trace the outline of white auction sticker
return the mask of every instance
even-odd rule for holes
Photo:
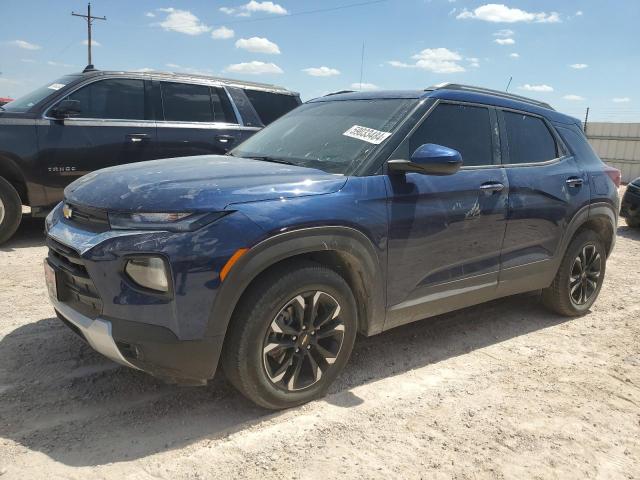
[[[344,131],[343,135],[354,138],[373,144],[377,145],[381,143],[388,138],[391,134],[391,132],[385,132],[357,125],[354,125],[345,132]]]
[[[48,89],[56,90],[56,91],[64,87],[66,85],[64,84],[58,83],[54,83],[49,86]]]

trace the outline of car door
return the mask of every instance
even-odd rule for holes
[[[509,184],[508,217],[502,256],[501,289],[506,293],[526,287],[530,290],[546,287],[553,279],[557,266],[555,261],[564,253],[560,251],[563,237],[572,218],[583,208],[587,208],[590,196],[588,178],[553,129],[544,118],[528,113],[506,110],[498,110],[503,150],[503,161]]]
[[[111,78],[93,81],[74,90],[54,104],[48,111],[55,107],[59,101],[69,99],[79,101],[80,113],[72,118],[54,119],[45,114],[44,119],[37,124],[39,151],[38,163],[45,170],[51,190],[47,193],[52,198],[59,198],[62,190],[68,183],[89,172],[110,166],[148,160],[154,158],[156,127],[148,110],[145,97],[145,81],[141,79],[125,78]]]
[[[500,151],[495,112],[486,106],[440,102],[435,106],[422,123],[399,148],[392,158],[408,158],[420,145],[428,143],[443,145],[457,150],[462,154],[463,164],[461,170],[451,176],[433,176],[416,173],[394,174],[387,177],[389,197],[388,210],[389,218],[388,271],[387,303],[388,307],[387,328],[489,299],[495,294],[500,266],[500,254],[506,226],[506,213],[509,184],[504,171],[500,165]]]
[[[259,128],[246,128],[240,125],[229,98],[224,88],[201,84],[194,84],[171,81],[160,81],[164,116],[158,122],[159,157],[175,157],[211,154],[223,154],[246,139]]]

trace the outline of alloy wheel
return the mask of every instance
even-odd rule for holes
[[[324,372],[334,364],[344,341],[345,325],[341,319],[341,307],[335,298],[323,291],[310,291],[296,296],[287,302],[272,321],[266,333],[263,345],[263,361],[265,370],[270,381],[278,387],[290,391],[302,390],[309,387],[320,381]]]
[[[602,270],[602,258],[595,245],[589,244],[584,246],[576,258],[573,263],[569,280],[569,285],[571,300],[576,305],[584,305],[588,303],[596,293]]]

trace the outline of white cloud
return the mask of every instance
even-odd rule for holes
[[[32,59],[31,59],[24,58],[20,60],[21,62],[26,63],[36,63],[36,61]]]
[[[561,21],[558,12],[540,12],[536,13],[530,12],[516,8],[510,8],[503,4],[492,4],[494,3],[480,6],[471,11],[465,8],[461,13],[457,15],[456,19],[475,19],[495,23],[510,23],[525,22],[529,23],[533,22],[538,23],[557,23]]]
[[[100,47],[103,45],[97,41],[92,39],[92,47]],[[88,44],[88,40],[86,39],[81,42],[82,45],[87,46]]]
[[[412,57],[416,62],[412,64],[396,61],[388,61],[389,65],[399,68],[418,68],[436,73],[451,73],[464,72],[465,68],[459,63],[463,58],[459,53],[450,50],[446,48],[436,48],[434,49],[425,49]]]
[[[207,69],[199,69],[191,67],[182,66],[174,63],[168,63],[164,65],[174,71],[178,71],[198,75],[214,75],[214,71]]]
[[[252,0],[247,4],[242,7],[250,12],[262,12],[279,15],[285,15],[288,13],[286,9],[280,5],[270,1],[266,1],[260,2]]]
[[[545,84],[535,85],[530,84],[526,84],[524,85],[519,87],[519,89],[527,91],[538,92],[552,92],[554,91],[553,87],[550,86]]]
[[[133,71],[135,72],[146,73],[155,71],[155,69],[147,67],[143,67],[143,68],[134,69]]]
[[[9,85],[18,85],[19,83],[18,81],[4,77],[0,77],[0,84]]]
[[[170,8],[164,8],[158,10],[167,13],[166,19],[158,24],[164,29],[168,31],[173,31],[189,35],[198,35],[210,31],[210,28],[204,24],[193,14],[189,11]]]
[[[7,42],[8,44],[22,49],[29,50],[40,50],[42,47],[36,44],[31,43],[24,40],[15,40]]]
[[[340,71],[334,68],[324,66],[319,67],[312,67],[301,70],[309,74],[307,75],[318,77],[326,77],[340,75]]]
[[[365,91],[371,91],[378,90],[381,88],[380,87],[374,84],[370,83],[361,83],[357,82],[351,84],[350,88],[354,90]]]
[[[581,63],[577,63],[575,64],[568,65],[573,69],[585,69],[589,66],[587,64]]]
[[[228,15],[242,16],[246,17],[251,15],[252,13],[261,12],[277,15],[285,15],[289,13],[285,8],[280,5],[270,1],[263,1],[261,2],[252,0],[248,3],[237,7],[220,7],[219,11]]]
[[[147,12],[146,11],[145,16],[149,18],[154,18],[156,17],[155,13],[151,12]]]
[[[47,61],[46,64],[50,66],[59,67],[69,68],[73,68],[76,66],[69,64],[52,61]]]
[[[583,97],[578,95],[572,94],[568,94],[563,96],[563,99],[570,101],[583,101],[586,99]]]
[[[616,97],[611,100],[615,103],[627,103],[631,102],[631,98],[627,97]]]
[[[234,38],[235,34],[234,30],[231,29],[224,26],[220,26],[222,27],[216,29],[211,32],[211,37],[214,39],[229,39]]]
[[[226,72],[246,74],[256,75],[265,74],[280,74],[284,73],[280,67],[273,63],[267,63],[259,61],[251,61],[253,62],[248,62],[229,65],[225,70]]]
[[[576,10],[575,16],[583,16],[583,11],[579,10],[577,12]]]
[[[493,36],[499,37],[503,38],[512,37],[516,34],[515,33],[514,31],[510,29],[503,29],[494,33]]]
[[[469,63],[469,66],[475,68],[479,68],[480,66],[480,59],[476,57],[470,57],[466,59]]]
[[[520,58],[520,55],[519,54],[514,52],[509,55],[512,58]]]
[[[266,38],[256,37],[252,37],[248,39],[240,38],[235,44],[236,48],[240,48],[254,53],[275,54],[279,54],[281,53],[278,45],[270,41]]]
[[[493,41],[496,43],[500,45],[513,45],[516,43],[514,39],[512,38],[497,38]]]

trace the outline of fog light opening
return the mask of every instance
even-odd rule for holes
[[[128,276],[133,282],[142,287],[159,292],[165,293],[169,291],[169,281],[166,266],[164,260],[159,257],[148,256],[128,259],[124,270]]]

